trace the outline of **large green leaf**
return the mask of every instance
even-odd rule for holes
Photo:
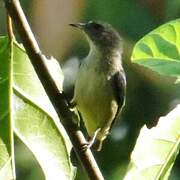
[[[170,172],[180,148],[180,105],[179,105],[165,117],[161,117],[157,126],[151,129],[148,129],[145,127],[142,128],[136,144],[131,156],[131,160],[128,171],[124,179],[125,180],[138,180],[143,179],[152,180],[150,179],[157,180],[167,180],[169,176]]]
[[[53,107],[48,98],[26,54],[24,50],[16,43],[14,43],[14,86],[13,84],[14,92],[14,106],[15,128],[15,132],[20,139],[25,143],[32,152],[38,161],[44,172],[46,180],[58,179],[62,179],[66,180],[73,179],[74,175],[74,169],[71,164],[69,157],[69,153],[71,149],[71,145],[68,137],[58,119]],[[52,65],[58,66],[54,59],[51,63],[47,62],[50,67],[56,70],[50,73],[58,73],[53,76],[57,83],[59,77],[59,89],[63,88],[62,87],[62,82],[63,76],[60,68],[54,67]]]
[[[15,179],[15,176],[14,171],[15,173],[14,164],[14,158],[13,145],[14,147],[13,140],[13,124],[11,108],[12,106],[12,86],[11,88],[12,80],[12,60],[11,45],[7,38],[0,38],[0,180],[6,180]]]
[[[148,34],[144,37],[138,42],[136,44],[133,51],[132,56],[132,61],[139,64],[149,68],[161,74],[173,76],[179,79],[180,79],[180,19],[177,19],[159,27]]]
[[[2,127],[0,123],[0,132],[4,132],[2,136],[10,135],[10,131],[14,131],[16,134],[24,143],[34,155],[41,167],[45,176],[46,180],[59,179],[69,180],[70,179],[74,179],[74,168],[71,164],[69,157],[69,155],[71,148],[71,144],[67,135],[62,125],[61,125],[56,113],[37,76],[23,48],[15,42],[13,42],[13,55],[11,58],[13,61],[13,67],[2,64],[0,61],[0,67],[2,67],[4,75],[0,85],[0,98],[3,94],[3,99],[0,103],[2,110],[1,114],[5,116],[7,113],[11,115],[13,112],[14,122],[13,130],[10,126],[10,123],[6,124]],[[49,70],[54,79],[58,85],[59,90],[62,90],[62,85],[63,77],[61,69],[54,60],[48,60],[47,65],[54,70]],[[0,161],[8,164],[11,157],[10,151],[11,139],[9,139],[3,147],[6,151],[1,148],[0,151]],[[4,44],[2,48],[0,46],[0,51],[5,51],[7,55],[6,60],[10,57],[9,53],[11,52],[7,45],[7,38],[1,38],[1,43]],[[13,84],[12,81],[7,83],[8,78],[11,74],[13,78]],[[12,108],[10,110],[10,100],[8,100],[13,98]],[[6,88],[1,88],[4,82],[7,82]],[[9,180],[11,179],[6,174],[5,177]],[[9,94],[8,93],[11,89],[11,93],[13,87],[13,93]],[[7,180],[0,177],[0,179]],[[5,72],[5,66],[7,67]],[[1,159],[2,156],[3,162]]]
[[[45,92],[43,87],[42,87],[41,83],[36,74],[33,67],[32,66],[29,59],[24,50],[24,48],[16,43],[15,42],[13,48],[14,54],[14,61],[13,65],[14,71],[13,70],[14,85],[15,89],[16,87],[18,88],[25,93],[30,96],[30,98],[34,100],[36,104],[41,107],[47,112],[53,116],[56,116],[55,110],[50,102],[48,97]],[[46,63],[48,68],[50,64],[52,69],[59,69],[53,72],[57,73],[55,74],[50,73],[56,77],[60,78],[59,80],[59,84],[58,86],[61,91],[62,89],[62,83],[63,77],[61,69],[57,67],[53,67],[53,65],[58,66],[58,65],[53,58],[53,61],[49,60],[48,59]],[[56,78],[56,84],[58,80]],[[60,74],[56,75],[58,72]],[[41,69],[38,70],[41,71]]]

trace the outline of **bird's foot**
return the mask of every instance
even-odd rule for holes
[[[81,146],[81,151],[83,151],[83,152],[87,150],[88,149],[90,149],[93,145],[97,136],[97,135],[101,129],[102,128],[98,128],[94,133],[93,135],[87,143],[84,143],[82,147]]]
[[[70,101],[68,104],[69,108],[72,109],[78,104],[74,101]]]

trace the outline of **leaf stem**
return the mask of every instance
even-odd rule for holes
[[[14,36],[12,24],[12,20],[8,12],[7,13],[7,33],[10,40],[11,41],[12,40]]]

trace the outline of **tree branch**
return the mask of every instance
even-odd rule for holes
[[[75,151],[84,168],[88,175],[91,180],[102,180],[104,179],[90,150],[82,151],[82,147],[86,141],[82,133],[73,122],[73,119],[78,118],[75,114],[69,110],[68,103],[62,91],[60,93],[55,83],[49,74],[45,64],[45,56],[41,52],[28,23],[22,9],[18,0],[4,0],[6,8],[11,17],[20,36],[23,44],[29,57],[34,68],[44,88],[55,109],[65,129],[68,134],[73,145]]]

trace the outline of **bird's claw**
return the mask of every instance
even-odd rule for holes
[[[91,148],[92,147],[94,143],[98,133],[101,129],[102,128],[98,128],[95,132],[91,139],[86,143],[83,144],[81,148],[82,153],[83,152],[86,151],[86,150]]]
[[[86,150],[91,148],[91,144],[88,142],[86,143],[84,143],[81,148],[80,150],[81,152],[85,152]]]

